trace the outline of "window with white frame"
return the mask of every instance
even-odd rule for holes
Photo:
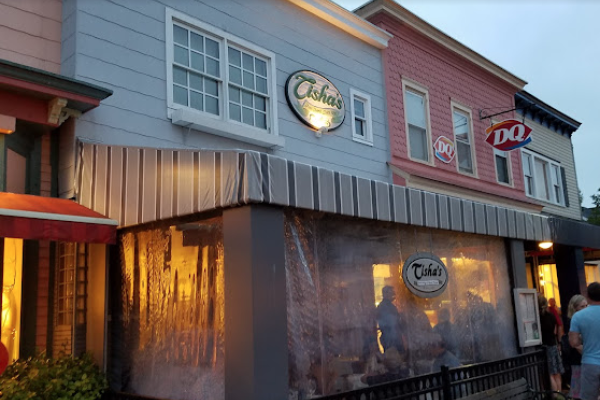
[[[274,55],[270,52],[204,23],[167,8],[167,65],[168,103],[171,117],[175,110],[186,110],[185,117],[194,121],[176,121],[174,117],[172,122],[187,125],[194,124],[216,134],[224,133],[242,136],[249,132],[254,137],[263,138],[267,135],[276,135],[276,112]]]
[[[453,106],[453,125],[456,147],[457,168],[462,173],[474,175],[475,173],[473,158],[471,126],[471,117],[469,112],[456,106]]]
[[[428,115],[428,105],[427,92],[423,90],[415,88],[408,84],[404,84],[405,115],[408,135],[409,153],[410,158],[414,160],[418,160],[426,162],[430,162],[430,137]]]
[[[564,189],[560,164],[541,155],[525,150],[521,150],[526,194],[537,199],[561,205],[565,204],[564,195]]]
[[[496,170],[497,181],[504,184],[511,185],[512,183],[512,175],[510,161],[510,156],[508,152],[502,151],[494,148],[494,155]]]
[[[372,144],[373,142],[372,126],[371,107],[371,101],[370,96],[350,88],[352,121],[353,125],[352,124],[353,139],[356,141],[367,144]]]

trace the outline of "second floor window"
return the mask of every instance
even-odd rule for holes
[[[559,163],[537,154],[526,150],[521,150],[524,176],[525,190],[526,194],[537,199],[560,205],[564,205],[564,191],[561,168]]]
[[[275,54],[222,30],[174,10],[166,9],[166,31],[167,95],[168,115],[175,124],[192,127],[197,130],[261,145],[272,146],[281,146],[284,142],[278,136],[276,84],[275,79]]]
[[[494,150],[494,155],[496,170],[497,182],[510,185],[512,184],[510,164],[509,153],[495,149]]]
[[[471,121],[470,114],[455,107],[453,109],[453,123],[456,146],[456,154],[459,172],[473,175],[475,172],[473,160],[472,142],[471,133]]]
[[[373,141],[371,113],[371,105],[370,96],[359,92],[350,88],[350,92],[352,104],[352,109],[351,109],[353,120],[353,139],[358,142],[372,145]]]
[[[405,114],[407,122],[409,150],[409,155],[411,159],[429,162],[429,137],[427,115],[427,94],[416,91],[411,88],[405,88]]]

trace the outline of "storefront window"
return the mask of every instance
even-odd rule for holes
[[[516,351],[511,293],[503,239],[437,230],[305,213],[288,212],[286,224],[286,263],[288,279],[288,322],[290,361],[290,387],[302,399],[314,394],[330,394],[384,381],[434,372],[438,343],[443,342],[446,349],[451,349],[459,363],[465,364],[500,359],[514,355]],[[442,260],[448,269],[448,286],[441,295],[431,298],[417,297],[408,290],[402,279],[402,265],[407,258],[418,252],[431,252]],[[394,339],[396,347],[404,348],[392,358],[381,339],[383,321],[379,307],[386,290],[394,292],[393,309],[397,310],[401,322]]]
[[[120,292],[113,300],[119,312],[122,325],[115,327],[112,337],[113,349],[111,365],[117,375],[112,384],[119,389],[147,396],[183,400],[203,398],[224,399],[224,295],[223,246],[221,219],[210,219],[202,222],[160,226],[121,234],[119,240],[121,257],[120,276]]]
[[[21,317],[22,295],[21,289],[22,285],[23,249],[23,240],[19,239],[4,238],[4,258],[3,273],[2,290],[1,294],[2,298],[1,321],[1,341],[7,348],[10,362],[19,358],[19,348],[21,336],[21,328],[20,323]]]

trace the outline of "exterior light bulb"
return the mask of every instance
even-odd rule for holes
[[[319,137],[323,134],[327,133],[330,123],[328,116],[323,114],[314,112],[309,115],[309,120],[311,125],[317,129],[316,136]]]
[[[539,248],[545,250],[551,248],[553,246],[553,242],[547,241],[543,241],[545,242],[541,242],[538,244]]]

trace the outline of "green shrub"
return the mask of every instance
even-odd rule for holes
[[[81,357],[75,358],[68,356],[63,356],[53,359],[49,359],[42,353],[26,360],[19,360],[10,365],[0,377],[0,399],[7,400],[98,400],[107,387],[106,379],[99,369],[93,362],[91,355],[86,354]]]

